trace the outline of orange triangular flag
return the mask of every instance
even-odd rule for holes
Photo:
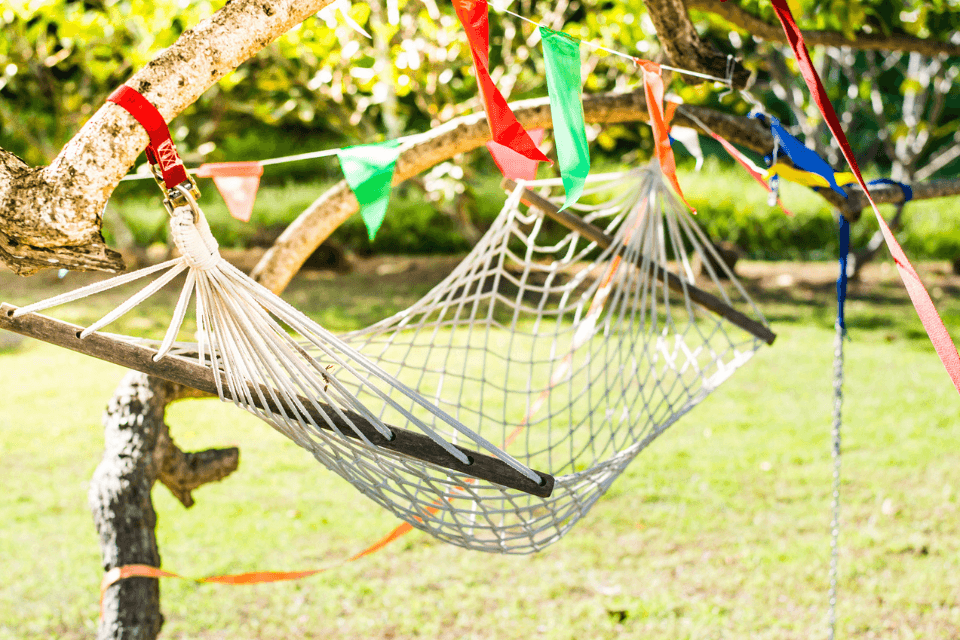
[[[506,178],[513,180],[532,180],[536,179],[538,160],[532,160],[510,148],[491,139],[486,145],[495,163]],[[535,129],[528,132],[535,145],[539,146],[544,138],[544,129]]]
[[[226,163],[213,163],[201,165],[196,171],[197,177],[208,177],[212,178],[225,202],[232,217],[245,222],[250,220],[263,169],[262,165],[258,162],[230,162]]]
[[[650,116],[650,122],[654,135],[655,151],[659,160],[663,174],[672,185],[685,204],[696,214],[696,210],[687,201],[677,180],[675,158],[670,144],[668,122],[664,112],[664,89],[660,65],[650,61],[636,58],[635,62],[642,68],[643,75],[645,95]],[[676,107],[671,107],[670,112],[671,120],[673,111]]]

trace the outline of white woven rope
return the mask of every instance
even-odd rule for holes
[[[220,394],[273,425],[379,505],[442,540],[470,548],[507,553],[532,553],[554,542],[583,517],[632,459],[648,444],[743,365],[761,345],[759,340],[696,305],[687,294],[695,278],[693,256],[698,255],[704,271],[697,284],[764,323],[762,316],[685,208],[676,204],[655,164],[628,173],[593,176],[574,211],[615,239],[604,249],[520,203],[524,186],[559,204],[564,198],[560,180],[537,181],[517,186],[488,232],[452,273],[412,307],[363,330],[337,337],[224,261],[199,210],[187,205],[174,210],[171,225],[181,258],[27,307],[20,312],[38,311],[166,270],[160,278],[95,325],[98,329],[186,270],[186,281],[158,353],[185,354],[223,374],[226,387]],[[463,463],[466,457],[450,443],[486,451],[537,482],[536,467],[556,475],[554,495],[543,499],[375,447],[349,418],[351,410],[369,420],[383,437],[391,438],[390,425],[421,430]],[[192,298],[196,298],[197,344],[176,343]],[[680,277],[680,292],[665,287],[664,270]],[[336,423],[346,424],[357,438],[344,437]],[[331,430],[321,429],[312,416],[318,414]],[[280,406],[277,415],[256,406]]]

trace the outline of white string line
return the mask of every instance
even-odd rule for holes
[[[257,162],[262,166],[266,166],[313,159],[328,157],[335,155],[349,147],[341,147],[287,156],[258,161],[248,161],[251,162]],[[127,181],[147,179],[152,179],[154,175],[146,173],[136,173],[124,176],[120,181]],[[430,132],[422,132],[393,139],[397,142],[404,143],[427,136]],[[196,168],[188,170],[195,172]]]
[[[711,75],[658,63],[661,68],[678,72],[684,74],[699,77],[728,85],[732,84],[730,78],[721,78]],[[602,50],[609,53],[632,61],[637,62],[638,58],[623,52],[608,48],[602,45],[589,41],[576,39],[581,43],[594,49]],[[536,26],[545,28],[555,32],[555,30],[541,23],[523,16],[503,7],[499,7],[495,5],[490,5],[497,11],[511,15]]]
[[[259,161],[260,166],[266,166],[327,157],[335,155],[347,147],[336,148],[281,157]],[[730,78],[723,78],[690,70],[657,63],[661,68],[692,76],[698,77],[727,85],[732,87]],[[579,42],[591,48],[604,51],[636,63],[639,58],[590,41],[577,39]],[[538,27],[554,30],[541,23],[496,5],[490,5],[497,11],[511,15]],[[155,178],[152,174],[135,173],[124,176],[120,181],[131,181]],[[427,135],[431,132],[422,132],[396,138],[397,142],[404,143]],[[756,103],[755,99],[749,100],[752,104]]]

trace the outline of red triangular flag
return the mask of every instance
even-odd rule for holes
[[[225,202],[232,217],[245,222],[250,220],[254,203],[263,169],[262,165],[258,162],[229,162],[227,163],[213,163],[201,165],[196,171],[197,177],[208,177],[212,178]]]
[[[535,180],[538,166],[538,161],[530,159],[514,150],[491,139],[486,145],[495,163],[505,177],[512,180]],[[528,132],[535,145],[539,146],[543,140],[545,133],[544,129],[535,129]]]
[[[496,87],[489,73],[489,42],[488,5],[486,0],[454,0],[454,7],[458,17],[466,32],[469,41],[477,75],[478,84],[485,108],[493,140],[532,160],[552,163],[538,148],[511,111],[506,100]]]

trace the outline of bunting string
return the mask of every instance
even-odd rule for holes
[[[683,74],[701,78],[728,85],[731,85],[731,78],[722,78],[712,75],[686,69],[660,64],[661,68],[677,72]],[[579,40],[580,43],[594,50],[599,50],[634,62],[638,62],[639,58],[635,56],[586,40]],[[492,5],[495,10],[502,13],[508,14],[537,27],[550,29],[549,27],[540,22],[526,17],[502,7]]]
[[[294,162],[337,156],[347,147],[339,147],[316,151],[262,160],[251,161],[263,166],[279,165]],[[122,177],[120,181],[131,181],[153,179],[153,174],[139,171]],[[400,137],[392,140],[402,144],[425,138],[431,132],[422,132]],[[206,163],[188,171],[195,172],[210,164]]]

